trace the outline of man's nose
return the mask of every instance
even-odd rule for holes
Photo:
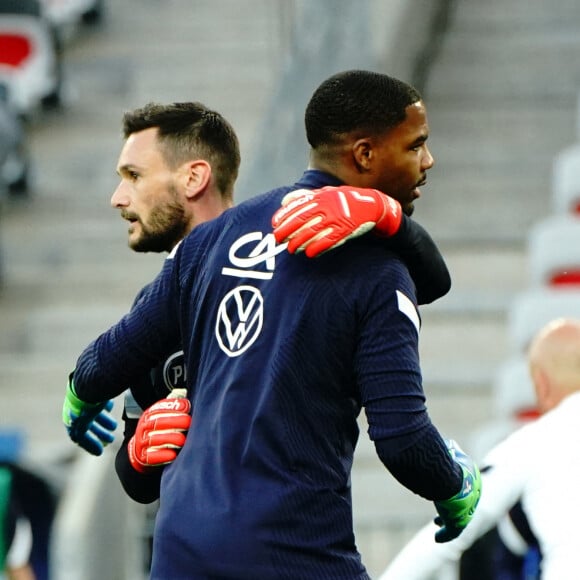
[[[123,207],[127,207],[129,203],[129,198],[124,191],[123,184],[121,181],[113,193],[110,202],[112,207],[118,208]]]
[[[434,165],[435,161],[428,147],[426,145],[425,147],[425,154],[423,158],[422,169],[425,170],[431,169]]]

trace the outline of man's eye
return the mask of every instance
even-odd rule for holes
[[[132,171],[128,173],[132,181],[136,180],[139,176],[138,173]]]

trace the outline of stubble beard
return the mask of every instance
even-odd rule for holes
[[[174,201],[164,204],[153,209],[147,224],[139,219],[139,223],[141,227],[141,234],[137,239],[129,241],[129,245],[132,250],[136,252],[154,252],[158,253],[171,251],[176,244],[188,233],[188,224],[183,206]]]

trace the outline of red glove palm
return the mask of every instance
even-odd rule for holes
[[[337,247],[352,238],[357,237],[374,228],[377,234],[388,237],[398,232],[402,219],[402,211],[399,202],[375,189],[359,188],[348,186],[329,186],[316,190],[297,190],[286,195],[282,201],[282,207],[274,215],[272,219],[276,241],[280,243],[287,241],[289,253],[304,251],[308,257],[314,257],[324,252]]]
[[[129,460],[133,468],[140,473],[146,473],[158,467],[166,465],[174,461],[185,442],[187,432],[191,423],[191,404],[187,398],[185,389],[174,389],[170,396],[157,402],[147,409],[140,418],[135,433],[128,443]]]

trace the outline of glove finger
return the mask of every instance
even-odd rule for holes
[[[71,412],[71,418],[81,429],[87,430],[92,422],[93,422],[98,415],[102,413],[105,407],[106,403],[96,405],[91,408],[84,408],[78,416]]]
[[[103,410],[109,412],[112,410],[114,405],[113,400],[108,400],[105,404]]]
[[[168,464],[174,461],[177,456],[177,451],[173,449],[157,449],[153,448],[149,449],[145,452],[145,464],[149,466],[158,466]]]
[[[104,412],[102,412],[95,418],[94,423],[99,425],[105,429],[109,431],[114,431],[117,427],[117,422],[112,416]]]
[[[104,448],[101,442],[89,433],[85,433],[77,439],[76,442],[80,447],[89,453],[93,455],[98,456],[102,455]]]
[[[291,216],[286,219],[276,226],[273,232],[277,243],[288,241],[307,223],[317,216],[316,205],[312,204],[305,208],[303,212]]]
[[[451,526],[445,526],[435,533],[435,541],[438,543],[444,543],[452,540],[459,536],[463,529],[464,528],[458,528]]]
[[[149,429],[144,429],[149,432],[168,430],[188,430],[191,424],[191,416],[186,414],[173,414],[169,415],[162,415],[151,419]]]
[[[271,222],[273,227],[277,227],[280,223],[288,218],[298,211],[304,206],[309,204],[313,198],[312,192],[308,190],[296,190],[289,193],[284,196],[281,202],[281,207],[273,214]]]
[[[365,234],[373,228],[374,222],[366,222],[354,228],[352,223],[344,221],[341,228],[337,223],[336,228],[321,233],[326,238],[326,242],[320,235],[310,243],[306,252],[309,257],[314,257],[319,254],[330,249],[336,248],[343,244],[347,241]],[[349,234],[349,228],[352,228]],[[320,248],[318,246],[320,240]]]
[[[147,449],[156,448],[181,448],[185,443],[186,438],[184,433],[180,431],[166,431],[162,432],[152,432],[147,439]]]
[[[323,229],[325,225],[321,224],[323,218],[319,215],[314,217],[297,230],[288,240],[288,246],[287,250],[291,253],[303,251],[312,240],[328,234],[333,230],[329,227]]]
[[[78,443],[80,438],[86,433],[88,429],[92,422],[92,418],[85,416],[77,416],[74,412],[69,412],[69,423],[67,429],[69,436],[73,442]]]
[[[325,230],[318,235],[316,239],[313,240],[306,246],[305,251],[306,255],[310,258],[316,257],[332,249],[339,247],[352,237],[351,235],[345,237],[341,239],[338,233],[331,231]]]
[[[296,200],[300,200],[299,205],[305,203],[313,198],[315,193],[320,190],[313,190],[303,188],[291,191],[284,196],[281,202],[281,206],[287,206]]]
[[[106,446],[114,441],[115,437],[111,431],[105,428],[103,428],[97,423],[93,422],[90,426],[87,435],[96,437],[102,444]]]
[[[347,235],[348,230],[337,224],[335,228],[329,228],[320,231],[316,237],[306,246],[305,251],[306,255],[310,258],[315,257],[331,249],[337,248],[349,240],[364,234],[374,227],[372,222],[367,222],[354,229]],[[323,227],[320,224],[319,228]]]

